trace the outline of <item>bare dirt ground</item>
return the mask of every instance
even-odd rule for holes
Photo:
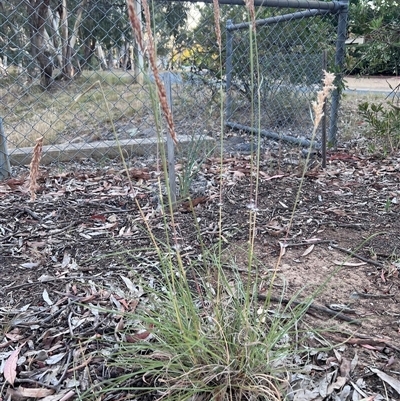
[[[160,279],[159,262],[146,230],[147,223],[159,239],[165,236],[163,213],[157,190],[158,168],[138,162],[130,169],[131,187],[125,173],[117,163],[100,168],[88,162],[41,168],[37,199],[30,203],[26,185],[28,175],[21,170],[15,177],[0,183],[0,262],[2,290],[0,294],[1,335],[0,350],[2,372],[10,370],[11,360],[18,358],[14,389],[1,378],[2,399],[50,398],[45,400],[68,399],[115,374],[104,366],[106,353],[110,351],[109,338],[119,338],[117,314],[112,311],[129,311],[146,298],[139,281],[156,282]],[[257,224],[254,267],[265,277],[265,287],[260,288],[260,295],[271,285],[271,272],[278,268],[272,296],[284,303],[299,292],[297,299],[301,301],[325,284],[301,324],[319,331],[326,340],[338,347],[336,353],[314,359],[311,377],[324,377],[353,362],[341,384],[324,397],[307,395],[297,400],[326,399],[335,394],[345,401],[344,388],[354,399],[400,399],[400,345],[399,273],[400,262],[400,153],[393,154],[383,159],[343,149],[329,155],[329,166],[323,171],[317,162],[309,167],[296,204],[296,198],[301,181],[302,159],[298,159],[298,164],[271,151],[266,151],[262,159],[257,200],[254,191],[255,185],[249,156],[227,154],[222,165],[222,215],[225,269],[245,269],[250,210],[256,208]],[[211,249],[217,239],[221,165],[217,159],[207,159],[195,180],[203,190],[193,193],[196,219],[204,244]],[[181,201],[175,219],[183,260],[188,266],[200,256],[201,248],[190,204]],[[102,306],[111,311],[100,313],[94,308]]]

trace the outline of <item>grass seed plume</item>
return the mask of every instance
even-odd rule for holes
[[[221,30],[220,25],[220,9],[218,0],[213,0],[214,21],[215,25],[215,31],[220,52],[221,52],[222,48]]]
[[[171,110],[168,104],[166,91],[157,67],[156,56],[156,50],[154,38],[152,32],[151,22],[152,20],[149,7],[147,0],[142,0],[142,5],[146,21],[146,30],[148,39],[146,44],[145,44],[141,30],[141,21],[135,10],[134,0],[127,0],[128,14],[136,40],[143,54],[147,56],[154,78],[156,85],[161,108],[168,125],[169,132],[175,144],[178,143]]]
[[[29,190],[31,197],[31,201],[34,201],[36,198],[37,180],[39,173],[39,168],[40,160],[42,155],[43,141],[43,137],[41,137],[36,140],[36,144],[33,150],[32,160],[30,164],[29,183]]]
[[[318,127],[322,117],[324,114],[323,109],[325,102],[331,91],[335,89],[334,82],[335,78],[335,74],[324,71],[323,87],[322,90],[317,92],[317,100],[312,102],[312,106],[315,114],[314,127],[313,137],[315,136],[316,130]]]

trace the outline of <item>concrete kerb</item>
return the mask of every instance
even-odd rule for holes
[[[43,151],[41,161],[42,166],[55,162],[66,162],[75,160],[91,158],[95,160],[100,160],[105,158],[112,159],[120,157],[120,148],[126,158],[156,155],[159,145],[156,137],[139,141],[130,139],[117,141],[114,140],[100,141],[88,143],[68,143],[43,146]],[[202,142],[201,150],[206,154],[210,153],[215,147],[215,139],[208,136],[198,136],[178,135],[177,157],[184,157],[191,149],[193,142],[200,141]],[[27,148],[9,149],[9,156],[10,164],[15,166],[20,165],[26,165],[30,163],[33,152],[33,147],[25,147]],[[166,146],[166,141],[164,137],[164,146]]]
[[[344,79],[345,86],[349,93],[367,93],[365,92],[374,93],[378,93],[387,94],[389,93],[400,84],[400,77],[384,76],[359,77],[349,76],[345,76]]]

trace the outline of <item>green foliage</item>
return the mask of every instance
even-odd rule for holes
[[[400,149],[400,108],[390,102],[385,104],[365,102],[359,105],[359,112],[369,125],[369,136],[374,141],[373,145],[377,144],[383,146],[385,151],[391,151]]]
[[[184,3],[174,3],[157,0],[153,0],[151,8],[152,16],[152,23],[156,38],[157,44],[157,55],[163,57],[168,57],[167,61],[170,67],[173,67],[175,55],[183,51],[189,39],[188,36],[187,24],[189,5]]]
[[[364,1],[353,1],[350,6],[349,33],[351,37],[364,37],[366,42],[362,45],[348,46],[347,65],[347,69],[349,73],[374,74],[399,74],[398,67],[400,63],[400,44],[399,40],[400,26],[400,8],[397,0],[384,0]]]
[[[82,39],[93,38],[107,49],[114,45],[123,45],[123,40],[128,39],[132,39],[132,29],[129,23],[127,15],[126,6],[123,4],[112,1],[101,0],[99,1],[92,0],[87,3],[83,15],[80,31]],[[113,28],[118,27],[118,29]]]

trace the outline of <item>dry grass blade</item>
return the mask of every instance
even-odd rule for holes
[[[335,78],[335,74],[323,70],[324,75],[323,84],[322,90],[317,92],[317,100],[311,103],[315,114],[315,118],[313,122],[313,129],[311,137],[313,142],[317,132],[318,127],[323,115],[324,104],[331,91],[335,89],[334,82]],[[295,204],[294,204],[291,216],[286,233],[286,238],[288,238],[289,232],[292,226],[295,212],[299,201],[301,192],[311,153],[311,147],[308,151],[303,170],[299,187],[296,196]],[[281,251],[281,254],[276,265],[277,266],[279,265],[283,254]]]
[[[42,154],[43,141],[43,137],[41,137],[36,140],[36,144],[33,150],[33,154],[32,159],[30,164],[29,185],[29,190],[31,197],[31,201],[34,201],[36,198],[37,180],[39,173],[39,167],[40,161]]]
[[[127,0],[128,10],[130,21],[137,41],[142,52],[147,55],[157,88],[161,108],[166,119],[170,135],[176,145],[178,143],[171,110],[168,104],[166,91],[157,67],[156,56],[156,52],[154,38],[152,32],[150,10],[147,0],[142,0],[142,5],[146,21],[146,29],[148,37],[148,45],[146,50],[141,30],[141,25],[140,20],[135,11],[134,2],[136,0]]]

